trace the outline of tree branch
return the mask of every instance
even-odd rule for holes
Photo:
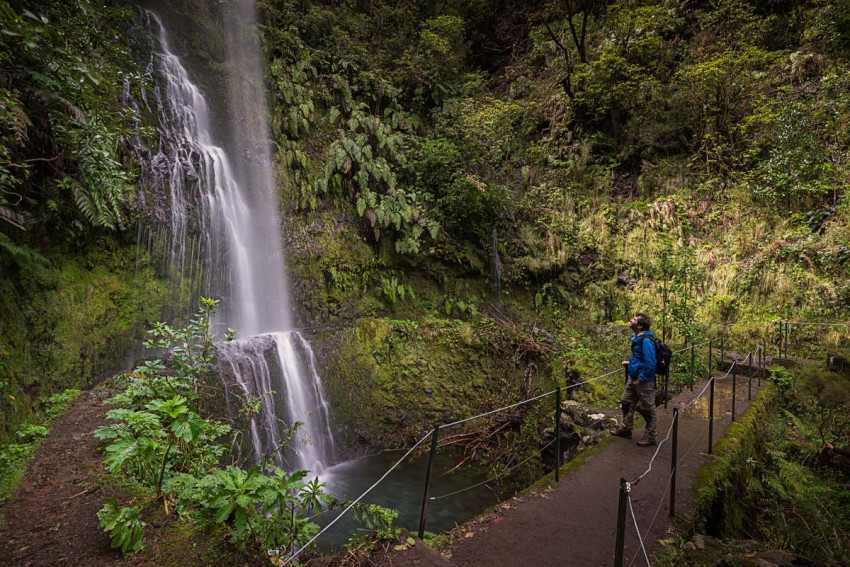
[[[564,57],[566,65],[566,76],[561,81],[562,86],[566,94],[571,100],[575,97],[571,85],[571,81],[572,65],[569,51],[554,33],[548,23],[544,23],[547,33],[556,45],[561,51]]]

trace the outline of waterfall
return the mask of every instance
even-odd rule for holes
[[[229,62],[237,71],[227,85],[229,125],[228,152],[215,142],[213,115],[207,101],[169,45],[165,27],[156,14],[146,12],[155,45],[148,71],[155,81],[153,99],[158,115],[160,137],[156,153],[143,147],[136,152],[147,172],[146,179],[155,197],[154,210],[170,236],[169,272],[181,281],[189,275],[190,283],[202,280],[198,292],[223,299],[216,325],[235,327],[241,340],[223,345],[219,352],[220,364],[234,377],[242,400],[261,398],[261,412],[250,412],[250,431],[254,460],[273,456],[280,462],[319,472],[333,461],[334,445],[327,404],[310,343],[292,329],[291,316],[280,228],[279,206],[273,173],[259,51],[251,3],[239,1],[239,21],[228,22],[225,32]],[[301,422],[289,452],[280,450],[283,427]],[[140,232],[140,239],[150,238],[151,230]],[[148,94],[143,92],[142,98],[148,105]]]
[[[249,339],[222,344],[219,351],[219,372],[235,380],[237,404],[262,398],[262,412],[250,418],[249,427],[253,460],[257,462],[270,456],[282,463],[319,472],[334,462],[335,448],[329,416],[329,409],[310,343],[299,332],[291,331],[254,336]],[[291,426],[300,422],[291,441],[295,449],[282,446],[282,425]],[[285,384],[285,392],[276,391],[276,384]],[[278,421],[278,416],[288,416],[289,420],[282,424]],[[231,412],[239,411],[229,402]]]

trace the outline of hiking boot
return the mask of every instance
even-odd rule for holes
[[[619,428],[609,430],[609,433],[614,436],[622,437],[628,439],[632,439],[632,430],[627,428],[623,426],[617,427]]]
[[[642,437],[637,443],[638,446],[645,447],[652,446],[656,445],[656,440],[654,435],[650,435],[645,432]]]

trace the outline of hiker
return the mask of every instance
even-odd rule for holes
[[[629,338],[631,345],[631,355],[628,361],[623,361],[623,365],[628,369],[628,378],[621,401],[624,419],[622,426],[610,431],[612,435],[631,439],[636,410],[646,421],[646,427],[642,438],[637,442],[638,446],[651,446],[656,444],[656,429],[657,419],[655,403],[655,376],[657,363],[656,346],[653,333],[650,329],[651,320],[645,313],[637,313],[630,321],[630,327],[634,332]]]

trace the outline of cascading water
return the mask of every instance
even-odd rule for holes
[[[169,46],[164,25],[153,13],[147,12],[150,28],[156,41],[149,71],[156,81],[154,93],[160,126],[159,152],[146,161],[152,188],[163,194],[170,211],[167,227],[172,242],[169,261],[173,272],[184,278],[186,262],[202,264],[204,294],[223,297],[218,323],[232,326],[244,338],[221,347],[219,359],[235,378],[245,400],[261,400],[260,412],[249,411],[252,447],[255,460],[274,455],[279,462],[319,472],[333,461],[334,446],[327,405],[310,344],[292,328],[276,193],[266,119],[265,98],[251,2],[238,1],[239,20],[225,25],[229,64],[240,73],[228,82],[227,96],[231,118],[229,141],[239,158],[231,163],[227,152],[214,142],[212,113],[206,99]],[[302,423],[292,442],[294,452],[282,455],[280,448],[284,424]]]

